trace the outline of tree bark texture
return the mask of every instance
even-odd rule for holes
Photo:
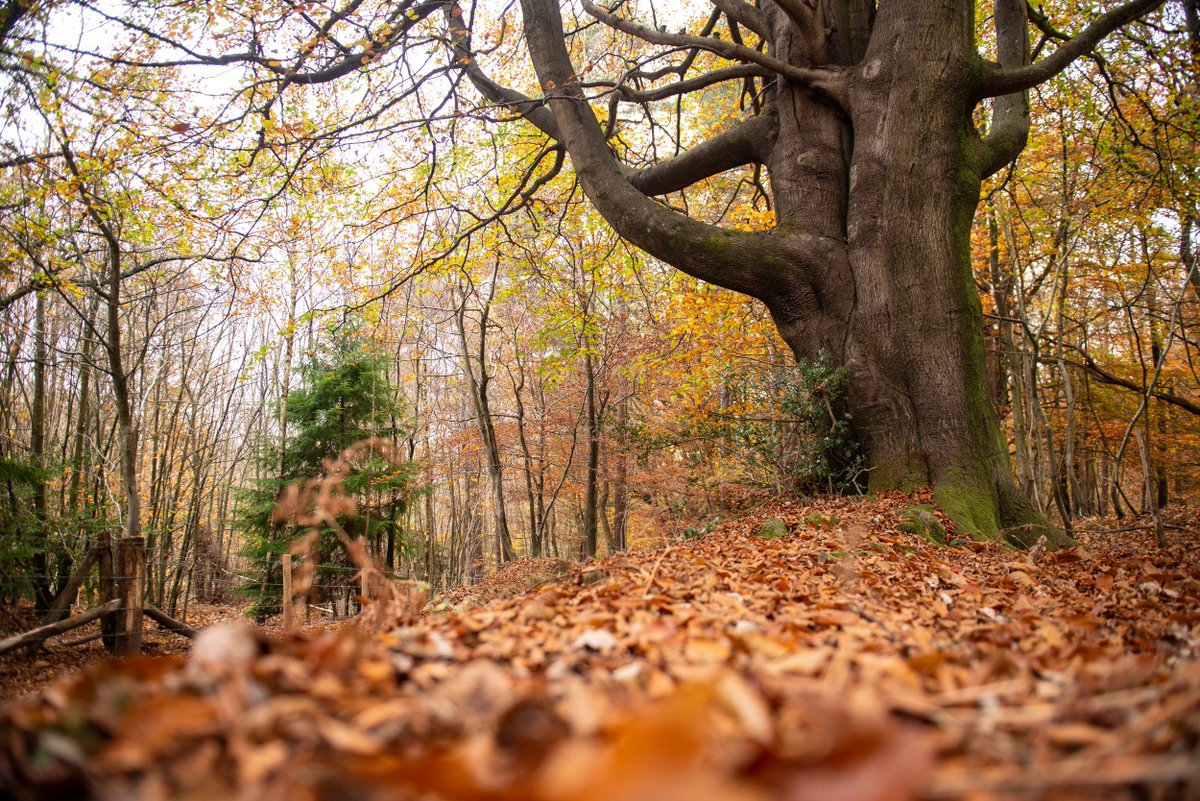
[[[768,40],[767,53],[736,51],[733,45],[638,27],[637,20],[584,1],[584,10],[605,24],[660,46],[700,44],[769,74],[762,113],[680,155],[638,171],[618,163],[593,112],[565,44],[559,4],[554,0],[522,0],[526,40],[547,103],[525,117],[566,147],[588,199],[622,237],[692,276],[762,300],[797,359],[828,359],[848,372],[847,402],[868,466],[871,491],[934,485],[936,501],[966,533],[1030,544],[1045,533],[1053,545],[1068,542],[1017,487],[988,390],[982,310],[970,260],[970,234],[983,179],[1007,165],[1024,147],[1030,126],[1027,89],[1056,74],[1118,27],[1158,6],[1161,0],[1135,0],[1102,15],[1044,59],[1030,64],[1025,2],[996,0],[997,62],[984,61],[975,47],[975,4],[893,0],[876,8],[873,2],[716,4]],[[771,231],[732,231],[683,216],[654,198],[749,163],[766,167],[777,222]],[[479,89],[497,103],[514,99],[468,69]],[[990,118],[984,135],[975,125],[974,110],[990,98]]]

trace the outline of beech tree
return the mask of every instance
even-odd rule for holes
[[[150,7],[135,3],[104,17],[136,34],[144,44],[121,49],[120,64],[243,66],[251,78],[223,114],[172,127],[186,136],[256,124],[249,162],[313,158],[339,136],[354,144],[391,137],[438,152],[434,124],[448,117],[523,118],[545,137],[545,147],[527,158],[523,184],[491,208],[495,217],[527,204],[569,157],[582,190],[616,233],[653,256],[697,278],[762,300],[796,358],[845,369],[847,406],[872,490],[934,485],[938,502],[961,528],[978,536],[1031,543],[1044,534],[1056,545],[1066,541],[1017,487],[987,389],[981,304],[970,265],[970,232],[983,180],[1009,165],[1025,146],[1030,124],[1027,92],[1090,53],[1108,35],[1156,11],[1164,0],[1130,0],[1086,21],[1075,8],[1034,9],[1021,0],[996,0],[981,25],[974,2],[713,0],[707,16],[680,27],[681,11],[648,1],[607,4],[520,0],[520,26],[508,26],[509,9],[449,0],[352,0],[331,7],[294,4]],[[771,212],[766,226],[695,213],[685,193],[732,176]],[[321,127],[311,107],[287,105],[300,87],[356,81],[353,90],[319,108],[333,115]],[[537,78],[524,87],[512,40],[517,29]],[[1184,21],[1170,18],[1147,35],[1165,37],[1186,29],[1195,5],[1185,2]],[[464,76],[489,105],[470,106]],[[703,128],[715,133],[683,148],[690,134]],[[476,216],[456,241],[489,221]],[[689,103],[704,121],[683,120]],[[407,101],[406,114],[387,115]]]
[[[824,2],[719,0],[700,34],[671,33],[623,10],[582,0],[582,8],[594,21],[666,51],[717,54],[728,64],[699,73],[676,61],[677,82],[663,89],[638,90],[638,79],[652,77],[636,67],[604,89],[618,105],[685,93],[724,80],[766,79],[743,121],[677,155],[636,170],[620,162],[607,130],[588,101],[598,88],[574,63],[559,4],[551,0],[521,0],[526,42],[544,97],[532,103],[495,82],[473,61],[467,27],[451,22],[459,54],[476,87],[494,102],[508,104],[566,149],[588,198],[619,234],[656,257],[705,281],[759,298],[769,309],[782,337],[798,358],[814,361],[824,356],[847,370],[847,400],[874,491],[934,484],[936,498],[961,528],[988,538],[1004,533],[1028,545],[1045,533],[1057,544],[1063,542],[1015,485],[1005,445],[986,388],[980,299],[971,274],[969,238],[982,180],[1009,164],[1025,145],[1030,123],[1027,90],[1061,72],[1108,34],[1160,6],[1160,0],[1138,0],[1118,6],[1063,40],[1039,14],[1034,21],[1059,43],[1051,53],[1031,62],[1030,21],[1022,0],[996,0],[993,21],[995,60],[980,55],[974,3],[932,4],[915,0]],[[655,199],[747,163],[764,167],[776,220],[770,231],[745,231],[696,220]],[[975,115],[988,99],[991,105],[984,124]]]

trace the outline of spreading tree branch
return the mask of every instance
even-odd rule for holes
[[[752,118],[669,159],[644,169],[621,168],[630,184],[647,195],[659,195],[679,191],[702,180],[744,165],[761,162],[765,156],[764,148],[773,140],[776,123],[773,113]],[[543,99],[536,99],[498,84],[483,71],[472,49],[469,27],[464,20],[461,8],[456,4],[447,11],[450,38],[455,58],[476,88],[489,101],[510,108],[558,143],[564,141],[558,123]],[[649,102],[692,91],[723,81],[768,73],[762,66],[752,64],[734,66],[676,82],[661,88],[639,91],[619,83],[614,87],[613,102],[626,99],[636,102]],[[615,109],[610,108],[610,116],[615,117]]]
[[[463,12],[459,3],[455,2],[446,9],[449,37],[454,57],[476,89],[490,102],[512,109],[545,134],[555,140],[560,140],[557,122],[542,100],[531,98],[521,93],[501,85],[490,78],[479,65],[472,48],[470,30],[463,18]]]
[[[1132,0],[1098,18],[1080,33],[1067,40],[1050,55],[1034,63],[1019,67],[1008,67],[992,64],[986,68],[978,92],[978,98],[1002,96],[1029,89],[1048,80],[1064,70],[1077,59],[1091,51],[1103,38],[1123,26],[1151,12],[1163,4],[1164,0]]]
[[[764,162],[766,151],[774,140],[777,126],[777,117],[773,112],[751,118],[716,136],[708,139],[675,157],[642,170],[629,170],[626,175],[633,186],[647,195],[660,195],[679,191],[702,180],[741,166]]]
[[[548,105],[558,123],[562,142],[571,156],[579,180],[592,203],[618,234],[648,253],[704,281],[756,297],[770,297],[788,289],[779,285],[787,274],[766,266],[784,260],[797,264],[800,249],[810,258],[826,257],[829,246],[822,248],[819,242],[792,240],[765,234],[727,230],[692,219],[653,200],[636,187],[611,152],[602,129],[588,103],[564,42],[561,15],[557,0],[522,0],[526,41]]]
[[[598,6],[590,0],[583,0],[583,7],[587,13],[612,28],[650,43],[665,46],[703,49],[731,60],[757,64],[788,79],[817,90],[841,104],[846,82],[845,71],[833,67],[811,68],[798,67],[747,46],[716,38],[677,34],[657,30],[622,18]]]
[[[993,102],[991,124],[984,143],[985,149],[984,160],[980,169],[982,178],[990,176],[1012,162],[1024,148],[1028,140],[1031,123],[1029,99],[1026,91],[1022,90],[998,97]],[[1025,0],[995,0],[995,24],[999,65],[1006,69],[1019,69],[1029,64],[1030,52]]]

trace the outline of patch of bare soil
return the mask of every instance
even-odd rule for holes
[[[617,555],[482,607],[399,621],[375,607],[376,631],[358,627],[273,641],[249,626],[220,625],[204,633],[189,655],[101,665],[7,711],[0,720],[0,781],[17,798],[309,798],[588,801],[592,799],[898,801],[902,799],[1191,799],[1200,792],[1200,534],[1190,522],[1168,530],[1168,547],[1159,549],[1147,530],[1081,532],[1081,547],[1034,558],[993,545],[939,546],[899,530],[917,495],[775,506],[668,549]],[[783,520],[782,537],[759,536],[767,517]]]

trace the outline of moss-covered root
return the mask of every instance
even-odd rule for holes
[[[1046,537],[1046,548],[1053,550],[1074,546],[1078,543],[1057,527],[1053,526],[1029,498],[1017,490],[1014,484],[1011,489],[1001,488],[1000,497],[1001,521],[1004,527],[1003,533],[1008,541],[1018,547],[1027,548],[1034,547],[1042,536]]]
[[[937,545],[946,545],[948,541],[947,532],[936,516],[934,507],[926,504],[915,504],[900,511],[899,515],[900,521],[897,528],[901,531],[917,536]]]
[[[996,482],[1002,486],[992,488],[979,486],[979,482],[947,482],[938,483],[934,492],[934,501],[955,525],[958,532],[975,540],[1005,542],[1019,548],[1033,547],[1043,535],[1049,549],[1056,549],[1076,544],[1067,535],[1053,526],[1031,501],[1018,491],[1012,482]]]

